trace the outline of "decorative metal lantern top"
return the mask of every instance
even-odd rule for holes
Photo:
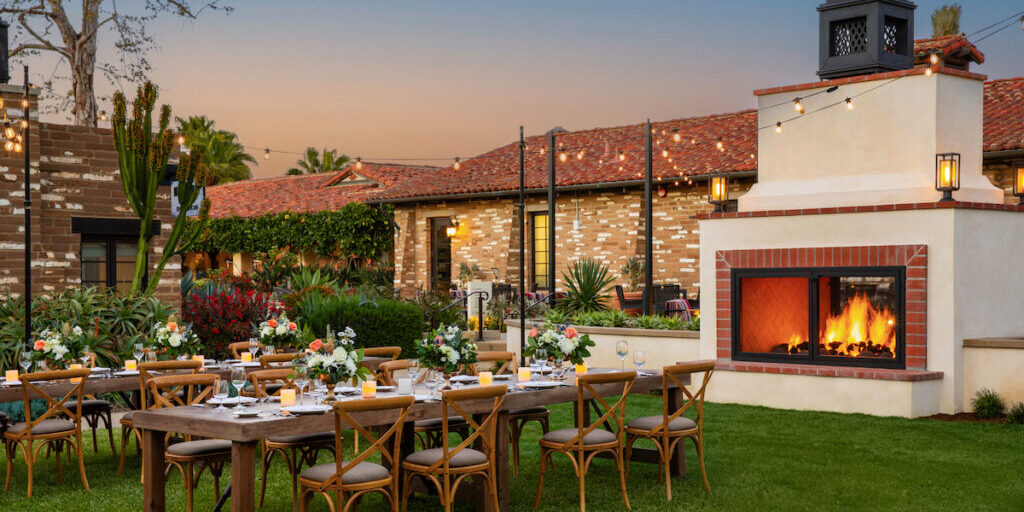
[[[917,8],[914,3],[904,0],[829,0],[818,6],[819,16],[819,66],[818,75],[823,79],[833,79],[851,76],[913,68],[913,11]]]

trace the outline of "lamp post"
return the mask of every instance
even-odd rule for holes
[[[648,118],[645,125],[645,175],[644,179],[645,231],[645,262],[644,267],[645,291],[643,295],[642,312],[645,316],[651,314],[654,299],[653,290],[653,204],[652,196],[653,184],[653,141],[652,124]]]
[[[520,335],[520,364],[525,366],[526,329],[525,280],[525,167],[525,149],[524,128],[520,125],[519,156],[519,303]]]
[[[548,154],[549,185],[548,192],[548,269],[547,267],[549,294],[549,307],[554,308],[556,304],[555,272],[556,250],[556,202],[556,185],[555,181],[556,169],[556,160],[555,131],[553,128],[548,134],[549,149]]]
[[[23,132],[24,174],[25,181],[24,200],[25,222],[25,315],[25,342],[26,350],[31,350],[32,340],[31,317],[32,313],[31,234],[31,206],[30,167],[30,100],[29,67],[24,65],[24,96],[22,101],[24,120]]]
[[[936,155],[936,190],[941,191],[943,195],[939,202],[950,202],[954,201],[952,192],[960,188],[960,153],[940,153]]]

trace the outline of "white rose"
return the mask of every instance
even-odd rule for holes
[[[274,329],[268,326],[264,326],[260,331],[261,337],[265,337],[270,336],[274,334]]]
[[[348,371],[348,372],[353,373],[356,371],[356,366],[355,361],[351,358],[350,358],[345,361],[345,366]]]
[[[172,347],[176,348],[180,346],[182,341],[182,337],[178,334],[174,334],[168,337],[168,344]]]
[[[276,334],[281,335],[283,335],[289,332],[289,328],[287,323],[280,323],[276,329]]]
[[[73,334],[77,336],[81,336],[83,333],[83,329],[79,326],[75,326],[72,330]]]

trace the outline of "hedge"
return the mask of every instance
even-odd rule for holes
[[[370,300],[350,295],[323,296],[315,293],[307,295],[289,312],[289,316],[318,336],[323,336],[328,324],[335,332],[350,326],[357,334],[355,341],[356,347],[397,346],[402,347],[404,356],[409,357],[414,353],[415,345],[421,338],[425,329],[425,319],[422,311],[414,305],[389,299]]]

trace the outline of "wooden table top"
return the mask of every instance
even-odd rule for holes
[[[272,415],[280,410],[280,406],[276,401],[246,406],[264,411],[261,416],[254,418],[238,418],[230,410],[219,410],[213,406],[201,406],[182,407],[136,412],[133,421],[137,428],[180,433],[244,442],[257,440],[276,435],[287,435],[334,430],[334,415],[330,413],[314,415],[290,416]],[[502,406],[508,410],[575,401],[577,397],[577,390],[570,380],[558,387],[530,390],[519,388],[517,378],[514,374],[509,380],[494,380],[495,385],[508,384],[511,390]],[[437,418],[441,417],[441,405],[439,401],[416,402],[406,421]],[[636,377],[631,393],[646,393],[661,388],[662,378],[659,372]],[[394,415],[379,411],[352,414],[353,418],[365,426],[383,425],[392,421]],[[481,413],[491,410],[493,403],[490,399],[473,402],[467,402],[464,406],[469,413]],[[597,392],[621,390],[621,384],[596,385]],[[349,397],[338,395],[340,400],[360,400],[359,395]],[[388,393],[378,392],[377,397],[397,396],[394,392]],[[312,397],[304,396],[304,403],[312,403]],[[591,373],[614,370],[590,369]],[[424,386],[418,384],[417,391],[426,391]]]

